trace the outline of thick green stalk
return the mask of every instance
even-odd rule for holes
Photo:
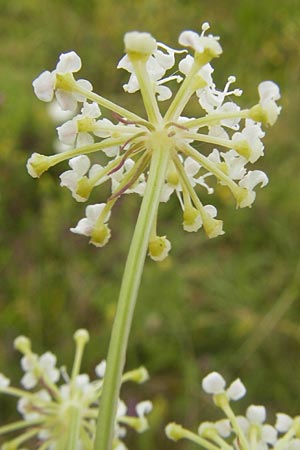
[[[99,415],[94,446],[94,450],[111,450],[112,442],[114,434],[115,418],[121,383],[122,374],[125,363],[127,344],[137,296],[144,265],[152,224],[159,205],[161,191],[169,159],[170,147],[170,139],[162,132],[153,133],[151,140],[152,156],[148,180],[132,240],[125,267],[119,297],[108,353],[107,364],[100,404]]]

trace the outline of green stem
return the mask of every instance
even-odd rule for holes
[[[151,146],[152,150],[152,156],[148,180],[127,259],[120,291],[117,309],[112,331],[108,354],[106,370],[101,398],[95,441],[94,450],[110,450],[114,434],[115,418],[123,370],[125,363],[127,344],[137,296],[142,274],[152,224],[159,204],[161,191],[169,159],[170,147],[170,140],[164,135],[158,133],[153,135]]]
[[[81,407],[76,404],[73,405],[71,404],[68,409],[67,415],[68,413],[69,417],[69,428],[67,437],[66,450],[76,450],[77,447],[80,430],[80,425],[81,419],[80,408]]]
[[[146,127],[150,124],[146,120],[122,107],[93,92],[81,87],[77,83],[73,87],[74,90],[83,95],[88,99],[97,103],[107,109],[133,122],[138,122],[143,123]]]

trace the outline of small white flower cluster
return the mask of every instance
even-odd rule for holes
[[[265,134],[262,126],[274,125],[281,109],[276,103],[280,96],[279,87],[271,81],[264,81],[258,85],[259,102],[249,109],[242,109],[231,98],[242,95],[242,90],[230,86],[236,81],[234,76],[229,77],[223,90],[217,89],[212,76],[214,70],[211,64],[212,59],[220,56],[222,52],[218,37],[206,33],[210,26],[204,22],[201,35],[193,31],[184,31],[179,37],[179,43],[185,50],[175,50],[157,41],[148,33],[132,32],[125,35],[125,55],[117,65],[130,73],[129,81],[124,86],[125,91],[131,93],[140,91],[148,118],[146,120],[93,92],[91,84],[85,80],[75,80],[74,75],[81,67],[81,61],[78,55],[73,51],[61,55],[55,70],[43,72],[33,83],[34,91],[39,99],[48,102],[55,97],[62,109],[74,111],[79,101],[81,105],[80,112],[57,128],[59,142],[68,149],[58,155],[46,156],[34,153],[27,163],[28,172],[35,178],[56,164],[69,159],[70,169],[60,175],[61,185],[68,188],[78,202],[87,201],[93,188],[107,181],[111,183],[111,194],[106,203],[102,202],[86,207],[86,219],[80,220],[76,227],[71,228],[72,232],[88,236],[92,244],[101,247],[107,243],[111,234],[108,225],[110,211],[122,194],[136,193],[143,197],[147,185],[149,170],[154,150],[163,140],[169,153],[169,163],[164,175],[160,201],[167,202],[172,194],[176,194],[183,212],[183,229],[193,233],[203,227],[208,237],[212,238],[224,233],[222,220],[216,219],[217,211],[213,205],[203,205],[195,191],[196,186],[201,186],[211,195],[214,191],[213,186],[207,183],[213,177],[232,192],[238,208],[251,207],[255,199],[257,186],[264,186],[269,182],[266,174],[259,170],[248,170],[245,165],[254,163],[265,153],[262,140]],[[168,255],[171,245],[165,236],[157,236],[157,217],[156,213],[149,242],[149,254],[153,260],[160,261]],[[183,112],[188,102],[194,95],[198,98],[200,113],[198,118],[184,117]],[[96,152],[104,153],[108,160],[106,164],[92,163],[88,155]],[[164,116],[160,113],[157,101],[172,100]],[[173,98],[172,89],[165,84],[176,81],[179,86]],[[102,108],[111,111],[111,119],[102,118]],[[197,150],[198,143],[206,143],[208,150]],[[181,55],[177,70],[174,64]]]
[[[22,335],[15,340],[15,347],[22,353],[21,366],[24,372],[21,383],[24,389],[11,386],[8,378],[0,373],[0,393],[4,393],[18,398],[17,409],[23,419],[7,425],[0,426],[0,435],[23,430],[18,436],[11,439],[1,446],[1,450],[20,449],[24,450],[24,444],[39,450],[49,450],[69,448],[67,438],[75,434],[76,450],[92,450],[95,433],[96,422],[106,365],[105,361],[100,362],[95,369],[97,379],[91,381],[88,375],[79,371],[84,348],[89,338],[88,331],[81,329],[74,334],[76,344],[75,359],[70,377],[65,368],[57,369],[56,364],[56,356],[49,351],[39,356],[32,352],[30,340]],[[146,416],[152,409],[151,401],[142,401],[136,405],[134,416],[128,414],[128,409],[124,402],[119,400],[116,420],[115,435],[113,446],[113,450],[127,450],[123,440],[126,434],[126,425],[140,433],[148,429],[148,422]],[[148,379],[148,374],[145,368],[141,367],[123,374],[123,382],[128,381],[143,383]]]
[[[300,415],[294,418],[282,413],[276,414],[277,419],[274,426],[266,423],[266,407],[259,405],[252,405],[248,407],[244,416],[240,415],[236,416],[230,406],[230,402],[238,400],[246,394],[246,388],[239,379],[235,380],[226,390],[226,382],[222,376],[216,372],[212,372],[203,379],[202,386],[204,391],[209,394],[212,394],[215,405],[221,409],[227,418],[213,422],[204,422],[200,424],[197,434],[190,431],[175,423],[170,423],[166,428],[167,435],[171,440],[187,439],[197,444],[204,449],[213,450],[300,450]]]

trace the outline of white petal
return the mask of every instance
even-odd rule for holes
[[[267,424],[262,426],[262,440],[267,443],[270,444],[275,444],[277,440],[277,432],[275,428],[272,426]]]
[[[169,53],[165,53],[159,50],[158,49],[155,53],[155,58],[160,66],[165,70],[172,68],[175,62],[174,51],[171,51],[171,48]]]
[[[283,413],[280,413],[276,414],[276,418],[277,418],[275,426],[278,431],[282,433],[284,433],[288,431],[291,427],[293,424],[293,419],[288,415]]]
[[[232,383],[226,391],[230,399],[235,401],[238,400],[243,397],[246,393],[246,389],[244,385],[239,378]]]
[[[79,132],[78,135],[76,145],[78,148],[90,145],[94,143],[94,139],[92,135],[90,133],[86,132]]]
[[[101,204],[88,205],[86,209],[86,216],[87,218],[93,226],[95,224],[99,216],[102,212],[104,208],[106,205],[105,203],[101,203]]]
[[[73,145],[76,139],[78,129],[77,128],[77,121],[75,120],[70,120],[58,127],[57,126],[57,131],[59,139],[61,142],[67,145]]]
[[[10,380],[5,376],[1,373],[0,374],[0,390],[9,386],[10,382]]]
[[[79,87],[83,88],[88,91],[92,91],[93,87],[91,83],[87,80],[83,79],[80,79],[76,81],[76,83]],[[76,92],[76,93],[73,94],[75,99],[80,102],[84,102],[86,99],[87,98],[83,95]]]
[[[266,100],[276,100],[280,99],[280,91],[278,85],[272,81],[264,81],[259,84],[258,89],[260,99],[262,103]]]
[[[72,228],[70,228],[70,231],[76,234],[84,235],[86,236],[90,236],[93,230],[93,225],[87,218],[83,218],[77,223],[76,227]]]
[[[189,73],[192,67],[194,60],[194,58],[190,55],[188,55],[180,61],[178,65],[178,68],[180,72],[186,75]]]
[[[98,164],[94,164],[91,168],[89,172],[89,177],[90,179],[96,177],[100,174],[103,169],[103,167],[102,166]],[[106,176],[105,176],[101,178],[95,183],[95,187],[96,186],[100,184],[101,184],[109,178]]]
[[[124,416],[127,412],[127,407],[125,403],[123,401],[119,400],[117,410],[117,417],[119,417]]]
[[[185,160],[184,165],[185,172],[186,172],[189,178],[195,176],[200,169],[201,167],[201,165],[192,158],[191,157],[187,157]]]
[[[268,178],[266,174],[262,171],[258,170],[253,170],[255,171],[249,171],[245,176],[239,183],[240,186],[245,188],[251,191],[259,184],[263,187],[268,184]]]
[[[104,360],[102,361],[96,366],[95,371],[96,375],[100,378],[103,378],[105,374],[106,368],[106,361]]]
[[[55,73],[53,72],[45,71],[39,75],[33,82],[32,84],[36,95],[39,99],[46,102],[50,102],[53,98],[55,82]]]
[[[156,87],[157,99],[159,101],[164,101],[170,99],[172,95],[172,91],[166,86],[159,85]]]
[[[88,156],[84,155],[79,155],[69,160],[69,165],[74,171],[78,177],[79,178],[80,178],[86,174],[89,169],[91,164],[89,159]]]
[[[81,60],[79,56],[73,51],[69,51],[71,52],[61,54],[59,58],[59,61],[56,67],[56,69],[57,73],[61,73],[62,74],[76,72],[80,70],[81,66]]]
[[[253,424],[259,424],[263,423],[266,419],[266,410],[264,406],[263,406],[252,405],[247,408],[246,415],[247,419]]]
[[[214,424],[218,432],[221,437],[226,438],[230,435],[232,430],[231,427],[230,421],[227,419],[223,419],[218,421]]]
[[[153,407],[151,401],[143,401],[139,403],[138,403],[136,407],[136,411],[138,416],[140,417],[144,417],[145,415],[150,413],[151,412]]]
[[[100,108],[96,102],[91,103],[85,102],[81,110],[82,115],[93,118],[96,118],[100,116],[101,114]]]
[[[64,111],[68,110],[69,111],[73,111],[75,110],[77,106],[77,102],[75,98],[72,94],[71,92],[65,91],[61,89],[57,89],[55,92],[56,98],[60,106]]]
[[[26,388],[24,389],[30,389],[36,386],[38,380],[37,379],[31,372],[27,372],[22,378],[21,380],[21,384]]]
[[[199,42],[199,38],[200,36],[196,32],[187,30],[181,33],[178,40],[179,44],[185,46],[193,48],[195,51]],[[200,50],[201,52],[203,51],[203,47],[202,46]]]
[[[217,215],[217,209],[212,205],[205,205],[204,207],[205,211],[209,214],[210,217],[215,218]]]
[[[249,421],[243,416],[237,416],[236,419],[237,419],[237,423],[244,433],[247,433],[249,428]]]
[[[226,385],[226,383],[224,379],[220,374],[216,372],[213,372],[209,374],[202,380],[202,387],[205,392],[211,394],[217,394],[223,392]]]

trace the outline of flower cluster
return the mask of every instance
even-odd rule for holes
[[[166,428],[166,433],[169,438],[175,441],[182,439],[186,439],[197,444],[202,448],[210,450],[266,450],[270,449],[275,450],[300,450],[300,416],[293,418],[286,414],[280,413],[276,414],[277,419],[274,426],[266,423],[266,407],[259,405],[250,405],[246,411],[245,416],[240,415],[236,416],[233,411],[230,405],[230,401],[236,401],[243,397],[246,392],[246,388],[239,379],[235,380],[226,390],[226,383],[223,377],[217,372],[212,372],[203,379],[202,386],[205,392],[213,395],[213,399],[216,406],[222,410],[227,418],[214,422],[205,422],[201,423],[198,429],[198,433],[194,433],[175,423],[170,423]]]
[[[24,372],[21,382],[24,389],[10,386],[10,380],[0,373],[0,392],[18,398],[17,409],[22,416],[21,420],[0,427],[0,435],[21,430],[25,430],[20,434],[6,442],[0,449],[5,450],[25,449],[24,444],[39,450],[49,450],[71,448],[92,450],[95,433],[96,422],[106,365],[104,360],[96,366],[95,371],[97,378],[92,382],[87,374],[79,372],[84,348],[89,338],[88,331],[81,329],[74,334],[76,349],[71,375],[69,376],[65,367],[58,369],[56,365],[56,357],[52,352],[47,352],[39,356],[32,351],[30,340],[22,335],[15,340],[15,347],[22,353],[21,366]],[[141,433],[149,427],[146,416],[151,410],[152,406],[151,401],[142,401],[135,406],[135,415],[128,415],[128,411],[124,402],[119,399],[115,429],[114,450],[127,450],[122,438],[126,435],[126,425]],[[148,379],[148,374],[145,368],[141,367],[123,374],[122,382],[131,381],[142,383]],[[71,438],[74,446],[69,446]]]
[[[241,109],[231,98],[241,96],[242,90],[232,87],[236,77],[230,76],[223,89],[218,89],[213,81],[211,61],[222,54],[219,38],[206,33],[210,26],[204,22],[201,35],[193,31],[183,31],[179,37],[179,44],[185,48],[177,51],[157,41],[148,33],[132,32],[125,34],[125,55],[117,65],[131,74],[129,80],[123,87],[126,92],[141,92],[147,118],[143,118],[93,92],[91,84],[85,80],[76,80],[73,75],[81,68],[81,61],[78,55],[73,51],[61,55],[55,70],[43,72],[33,83],[34,91],[39,99],[49,102],[55,98],[63,110],[74,111],[74,117],[57,128],[58,138],[63,146],[69,146],[62,153],[50,156],[34,153],[28,161],[27,168],[31,176],[38,177],[55,164],[68,160],[70,169],[60,175],[61,185],[69,189],[75,199],[80,202],[87,201],[93,189],[104,182],[111,182],[111,194],[107,201],[87,206],[86,215],[71,231],[89,237],[92,244],[101,248],[107,243],[111,234],[108,223],[111,210],[116,202],[123,194],[134,193],[143,196],[147,185],[150,165],[155,149],[165,144],[163,151],[168,153],[168,162],[160,189],[160,202],[167,202],[172,194],[176,195],[182,210],[183,228],[189,232],[197,232],[202,226],[209,238],[223,234],[223,223],[217,217],[217,209],[212,205],[203,205],[194,188],[201,187],[212,195],[215,182],[227,187],[231,192],[238,208],[251,207],[255,199],[257,186],[265,186],[268,181],[266,174],[259,170],[248,170],[245,166],[256,162],[264,153],[263,138],[265,134],[264,128],[275,123],[281,109],[276,103],[280,96],[279,87],[271,81],[264,81],[258,85],[259,101],[249,109]],[[166,237],[157,235],[157,217],[156,213],[149,241],[149,255],[155,260],[163,260],[167,255],[172,246]],[[189,101],[194,95],[199,100],[199,118],[185,117],[184,111]],[[170,104],[163,117],[157,102],[170,99]],[[89,156],[97,152],[102,154],[98,162],[92,161]],[[168,84],[175,82],[178,87],[174,96]],[[110,118],[102,117],[102,108],[111,112]],[[199,148],[199,143],[208,144]]]

